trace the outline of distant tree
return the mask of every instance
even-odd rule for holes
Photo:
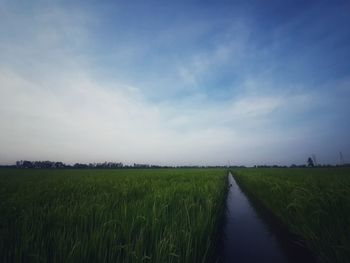
[[[308,165],[308,167],[314,167],[314,162],[312,158],[310,156],[307,161]]]
[[[26,161],[25,159],[22,163],[22,168],[34,168],[34,166],[32,162],[30,161]]]

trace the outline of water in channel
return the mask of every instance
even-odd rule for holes
[[[304,262],[311,263],[316,261],[308,250],[295,242],[295,237],[290,234],[285,228],[263,209],[252,202],[242,191],[231,174],[228,175],[229,187],[227,199],[227,207],[226,216],[223,228],[223,233],[219,248],[220,262],[225,263],[233,262],[238,263],[270,262],[273,263],[296,262],[300,263]]]

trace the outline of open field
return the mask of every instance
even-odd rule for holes
[[[225,199],[227,191],[227,173],[224,169],[49,169],[0,169],[0,262],[211,262],[216,260],[215,247],[225,208]],[[252,169],[234,169],[235,179],[247,192],[259,200],[293,232],[304,238],[310,249],[324,262],[349,262],[350,252],[350,168],[306,168],[278,169],[272,168]]]
[[[251,194],[258,199],[271,211],[281,219],[289,228],[293,232],[304,238],[308,246],[312,250],[318,255],[320,260],[326,262],[349,262],[350,256],[350,168],[294,169],[270,169],[239,169],[234,171],[235,177],[239,184]]]
[[[0,262],[175,262],[207,262],[213,254],[216,233],[224,208],[227,180],[225,169],[163,169],[86,170],[41,170],[1,169],[0,174]]]

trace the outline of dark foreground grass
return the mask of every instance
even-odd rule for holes
[[[257,198],[289,227],[291,231],[303,237],[311,250],[319,257],[320,261],[327,262],[350,262],[350,168],[344,168],[296,169],[242,169],[234,171],[235,176],[239,184],[241,185]]]
[[[207,262],[212,260],[216,229],[224,208],[223,206],[226,193],[226,175],[224,170],[209,169],[119,170],[0,170],[0,262]]]

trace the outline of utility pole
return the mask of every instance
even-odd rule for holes
[[[343,165],[344,164],[344,160],[342,152],[340,150],[339,155],[340,161],[340,165]]]
[[[316,155],[314,154],[312,154],[312,158],[315,166],[317,166],[316,157]]]

